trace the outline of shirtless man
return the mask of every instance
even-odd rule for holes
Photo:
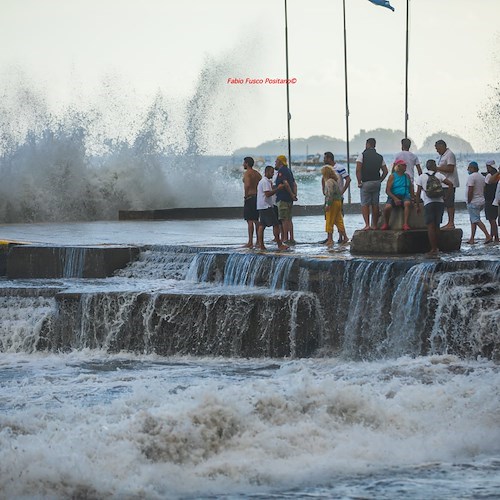
[[[248,243],[244,246],[247,248],[253,248],[253,241],[254,229],[257,238],[256,245],[258,245],[258,221],[259,217],[257,209],[257,186],[262,177],[260,173],[253,169],[254,161],[252,157],[245,157],[243,163],[243,167],[245,171],[243,176],[244,192],[244,218],[247,222],[248,230]]]

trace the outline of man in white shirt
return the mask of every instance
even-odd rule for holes
[[[468,170],[469,176],[467,180],[467,189],[466,193],[467,201],[467,207],[469,214],[471,226],[471,236],[467,243],[471,244],[475,244],[475,235],[477,227],[479,227],[486,237],[485,244],[493,242],[493,240],[486,227],[480,218],[480,213],[483,208],[484,210],[485,202],[484,193],[485,181],[484,177],[479,172],[479,167],[477,162],[473,161],[469,163]]]
[[[266,250],[264,243],[264,228],[272,226],[275,239],[279,250],[285,250],[289,248],[285,245],[283,245],[280,236],[280,230],[278,218],[274,206],[274,198],[279,189],[277,186],[274,190],[272,180],[274,173],[274,168],[271,166],[266,166],[264,173],[264,177],[260,180],[257,186],[257,200],[256,204],[259,215],[258,238],[258,242],[260,250]]]
[[[398,160],[403,160],[407,167],[406,172],[410,177],[413,185],[415,177],[414,174],[414,170],[416,167],[419,177],[422,173],[422,171],[418,157],[413,153],[409,151],[411,144],[411,140],[407,138],[401,139],[402,151],[397,154],[394,160],[393,168]]]
[[[448,216],[448,223],[440,229],[454,229],[455,203],[455,193],[460,184],[457,169],[456,158],[454,154],[447,146],[445,141],[440,139],[435,144],[436,150],[440,156],[437,163],[438,165],[437,171],[444,174],[447,179],[451,181],[453,186],[449,188],[445,188],[445,194],[444,201]]]
[[[422,198],[424,205],[424,209],[425,223],[427,226],[430,247],[429,257],[437,257],[439,250],[438,244],[440,228],[444,211],[444,187],[452,188],[452,182],[446,178],[444,174],[437,172],[437,166],[435,160],[430,159],[426,163],[427,172],[422,174],[416,179],[417,191],[416,195],[417,207],[417,213],[420,213],[420,201]],[[431,175],[441,181],[441,193],[431,195],[431,190],[428,185]]]

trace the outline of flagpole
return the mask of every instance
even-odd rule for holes
[[[346,129],[346,137],[347,159],[347,172],[350,177],[350,161],[349,138],[349,118],[348,95],[348,83],[347,60],[347,44],[346,21],[346,15],[345,0],[343,0],[343,17],[344,39],[344,69],[345,91],[345,107]],[[348,190],[348,203],[351,204],[351,187],[349,183]]]
[[[407,0],[406,3],[406,46],[405,69],[405,137],[408,138],[408,83],[409,49],[409,0]]]
[[[286,63],[286,87],[287,109],[287,126],[288,148],[288,165],[290,169],[292,164],[291,153],[290,123],[291,118],[290,109],[289,86],[289,75],[288,52],[288,35],[287,12],[287,0],[284,0],[285,16],[285,41]]]

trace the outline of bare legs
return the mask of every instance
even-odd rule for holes
[[[471,236],[467,243],[472,244],[476,243],[475,242],[475,234],[478,226],[485,235],[486,239],[485,243],[489,243],[493,241],[492,237],[488,232],[486,228],[486,227],[482,221],[480,221],[475,223],[471,223]]]
[[[438,224],[432,223],[427,225],[428,233],[428,237],[430,244],[431,249],[428,254],[430,256],[437,256],[439,252],[438,246],[438,242],[440,229]]]
[[[451,229],[455,229],[454,221],[455,213],[455,208],[454,206],[452,207],[448,207],[447,209],[448,219],[448,223],[440,229],[448,230]]]
[[[248,243],[243,247],[248,248],[253,248],[253,240],[254,230],[255,228],[256,240],[256,246],[260,245],[259,244],[259,242],[258,221],[253,221],[249,220],[247,221],[248,231]]]
[[[280,225],[274,225],[273,228],[273,234],[279,250],[286,250],[289,248],[283,244],[280,238]],[[257,229],[258,235],[258,247],[262,250],[266,250],[264,243],[264,233],[265,227],[263,224],[259,224]]]
[[[403,229],[408,229],[410,224],[408,224],[411,208],[411,201],[404,201],[403,224]],[[383,212],[384,222],[388,229],[390,217],[392,210],[393,206],[389,203],[385,205]]]
[[[496,217],[490,220],[489,219],[490,227],[490,232],[491,236],[495,242],[499,242],[500,241],[499,239],[498,224],[496,218]]]
[[[379,216],[379,208],[378,204],[376,205],[366,205],[362,206],[361,211],[362,209],[362,214],[365,224],[364,230],[377,229],[378,220]],[[370,207],[372,213],[371,226],[370,223]]]

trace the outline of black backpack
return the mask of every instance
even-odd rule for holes
[[[435,173],[431,174],[427,173],[428,177],[427,183],[425,191],[427,196],[430,198],[443,198],[444,192],[441,181],[435,176]]]

